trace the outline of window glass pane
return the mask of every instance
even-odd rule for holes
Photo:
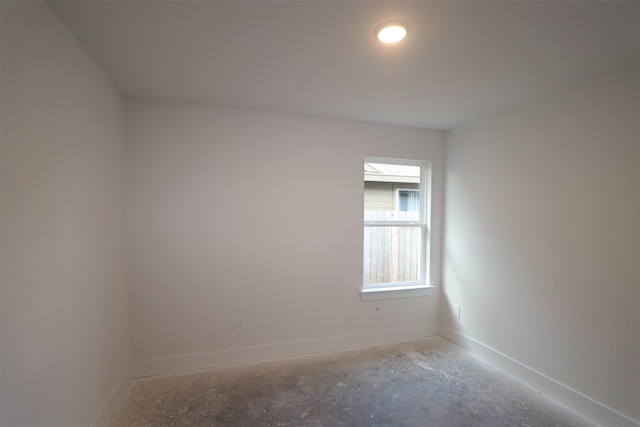
[[[364,162],[364,221],[420,221],[420,199],[419,192],[421,168],[417,166]]]
[[[409,226],[398,226],[370,227],[364,226],[364,257],[363,269],[364,285],[378,285],[386,283],[415,282],[421,280],[422,232],[421,227]]]

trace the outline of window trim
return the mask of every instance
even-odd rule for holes
[[[395,282],[369,285],[365,285],[363,276],[361,286],[360,293],[363,300],[370,300],[424,296],[428,295],[434,287],[430,282],[431,268],[430,264],[431,254],[431,231],[432,166],[431,161],[401,159],[366,156],[363,163],[377,163],[416,166],[420,167],[421,172],[419,185],[420,217],[419,221],[363,221],[363,230],[367,227],[400,226],[404,227],[419,226],[422,230],[422,252],[420,262],[420,280],[408,282]],[[394,187],[394,197],[397,193],[398,189]],[[362,261],[364,266],[364,251],[363,249]],[[398,206],[394,201],[394,211]]]
[[[363,301],[367,301],[387,299],[409,298],[426,296],[430,295],[435,286],[420,284],[421,285],[407,286],[399,286],[384,288],[367,288],[361,289],[360,294]]]

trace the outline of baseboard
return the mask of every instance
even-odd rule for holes
[[[608,427],[640,427],[640,422],[629,417],[551,378],[464,334],[447,327],[440,326],[440,335],[475,355],[486,362],[503,371],[574,411],[600,425]]]
[[[128,365],[121,374],[112,390],[90,425],[90,427],[106,427],[110,425],[110,421],[118,406],[128,389],[133,377],[132,374],[132,366]]]
[[[190,371],[228,365],[268,361],[309,354],[352,349],[387,344],[395,342],[414,340],[438,335],[439,330],[437,325],[421,325],[408,327],[365,332],[358,334],[325,337],[295,341],[213,351],[201,353],[181,355],[171,357],[140,360],[134,362],[134,378]]]

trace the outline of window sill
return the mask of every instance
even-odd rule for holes
[[[407,298],[428,296],[435,287],[436,286],[424,285],[411,285],[409,286],[396,286],[377,288],[362,289],[360,292],[362,300],[367,301],[387,299]]]

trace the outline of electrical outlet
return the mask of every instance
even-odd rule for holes
[[[241,318],[237,318],[235,321],[235,333],[239,334],[244,333],[245,329],[246,323],[245,319]]]
[[[452,313],[454,318],[458,318],[458,320],[461,316],[461,307],[458,305],[453,305],[452,308]]]

